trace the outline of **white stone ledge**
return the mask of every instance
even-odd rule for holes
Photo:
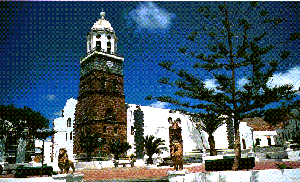
[[[228,171],[210,172],[206,172],[194,173],[178,175],[168,174],[170,182],[193,181],[213,181],[234,182],[253,182],[251,181],[260,182],[271,181],[273,182],[278,181],[291,182],[300,181],[300,169],[281,169],[283,170],[275,169],[270,169],[268,170],[264,170],[242,171]]]
[[[76,174],[62,174],[54,175],[51,177],[38,177],[20,178],[1,178],[0,181],[3,182],[57,182],[83,182],[83,176],[85,175],[78,173],[74,173]]]

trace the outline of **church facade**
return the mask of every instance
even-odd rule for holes
[[[117,37],[110,23],[104,18],[105,13],[101,12],[101,17],[93,26],[87,36],[87,55],[80,61],[81,69],[81,73],[79,89],[78,104],[76,105],[74,129],[74,153],[79,154],[83,152],[80,146],[81,141],[79,136],[81,132],[86,132],[87,128],[90,128],[92,133],[100,133],[101,139],[105,141],[119,139],[126,142],[127,130],[126,114],[123,77],[123,64],[124,58],[116,53],[117,49]],[[101,153],[108,153],[107,148],[101,149]],[[99,153],[98,148],[94,152]]]

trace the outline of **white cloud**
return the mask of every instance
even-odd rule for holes
[[[249,83],[249,80],[245,77],[238,80],[238,89],[241,90],[242,90],[243,86],[248,83]]]
[[[278,73],[273,75],[269,80],[267,84],[268,86],[272,88],[276,86],[281,86],[287,84],[291,84],[294,86],[294,90],[299,89],[300,85],[300,68],[299,66],[291,69],[284,73]],[[246,77],[242,78],[243,79],[238,80],[238,88],[241,89],[245,84],[249,82]]]
[[[216,83],[216,79],[206,79],[204,82],[205,86],[207,89],[211,89],[216,90],[217,84]]]
[[[273,87],[275,87],[277,85],[279,86],[287,84],[292,84],[294,86],[294,90],[299,89],[300,85],[300,68],[299,66],[291,69],[284,73],[280,73],[273,75],[274,76],[270,78],[268,82],[268,86]]]
[[[55,99],[55,95],[51,94],[53,95],[49,94],[46,96],[47,101],[48,100],[51,101]]]
[[[169,13],[164,9],[158,7],[155,3],[151,2],[145,2],[147,3],[142,3],[136,8],[138,9],[132,10],[129,14],[129,16],[137,23],[139,27],[149,29],[164,29],[168,28],[170,24],[172,19],[175,15],[176,14],[170,13]]]
[[[153,103],[149,106],[152,107],[157,108],[161,108],[164,109],[165,108],[170,104],[166,102],[162,102],[158,101]]]

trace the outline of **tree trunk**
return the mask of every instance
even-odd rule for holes
[[[217,154],[215,147],[214,135],[213,137],[212,133],[209,133],[208,139],[210,147],[210,156],[216,156]]]
[[[44,157],[44,140],[43,138],[42,152],[42,158],[41,162],[42,160],[41,172],[40,176],[42,177],[43,173],[43,169]]]
[[[239,167],[239,163],[241,156],[241,151],[240,138],[239,127],[239,123],[237,119],[235,119],[234,122],[235,138],[235,157],[233,166],[232,170],[237,171]]]
[[[87,155],[87,160],[88,162],[91,161],[91,152],[88,152]]]
[[[149,156],[148,160],[148,164],[153,164],[153,161],[152,156],[153,155]]]
[[[226,24],[224,24],[226,27],[227,31],[227,35],[229,47],[229,53],[231,66],[232,74],[232,84],[231,91],[233,107],[233,113],[234,125],[235,143],[235,147],[234,145],[235,151],[235,157],[234,161],[233,168],[234,171],[238,170],[240,158],[241,158],[240,136],[239,131],[239,122],[236,111],[238,109],[236,97],[236,85],[235,72],[236,66],[234,58],[233,48],[232,41],[232,34],[230,30],[230,25],[226,3],[224,1],[225,18]]]
[[[232,120],[228,119],[227,121],[226,119],[227,131],[228,147],[230,149],[234,149],[234,131],[233,124]]]

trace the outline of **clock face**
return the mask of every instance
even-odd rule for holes
[[[110,69],[113,65],[113,62],[111,61],[107,61],[106,64]]]

